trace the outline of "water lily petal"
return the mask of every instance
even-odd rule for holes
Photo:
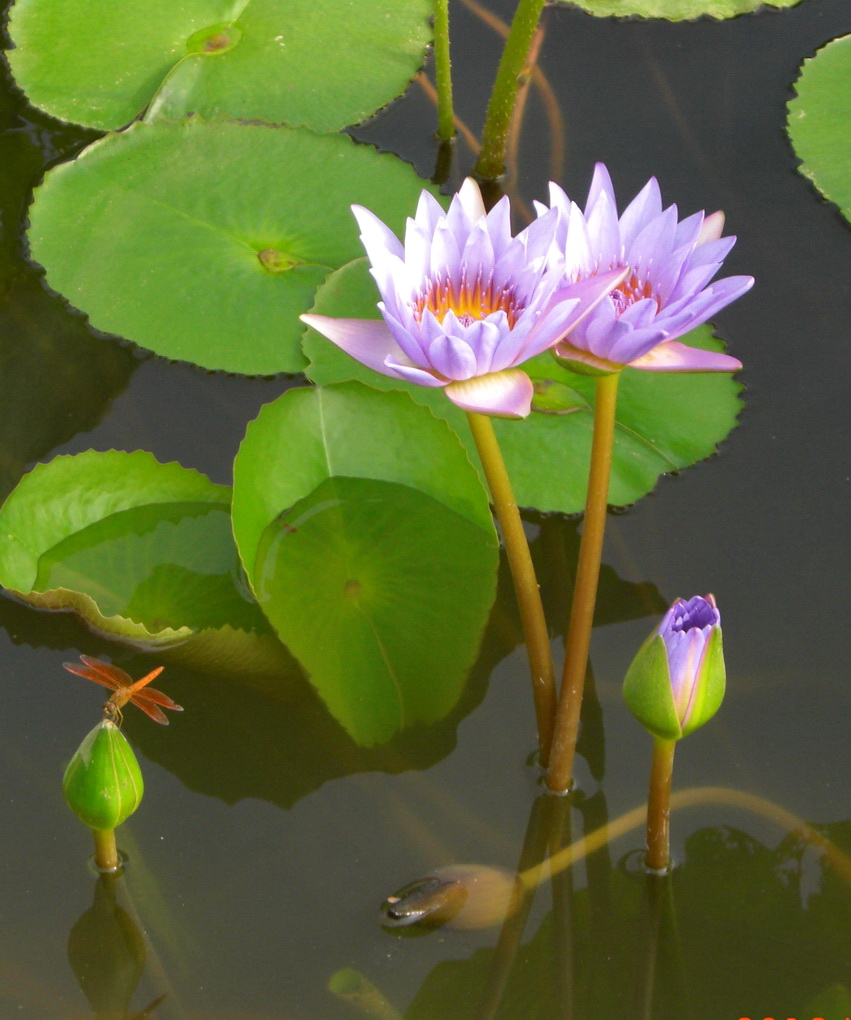
[[[475,375],[477,367],[475,354],[466,340],[456,336],[449,336],[444,333],[433,341],[428,352],[430,365],[436,373],[446,379],[462,381],[466,380]]]
[[[677,226],[674,244],[676,248],[685,247],[692,249],[701,242],[701,238],[708,240],[711,232],[707,227],[707,234],[703,238],[703,233],[707,218],[703,212],[697,212],[680,221]]]
[[[719,210],[705,217],[701,229],[699,238],[697,244],[702,245],[709,241],[720,239],[722,234],[725,223],[725,214]],[[735,241],[735,237],[731,240]]]
[[[577,373],[594,375],[611,374],[622,370],[624,365],[613,363],[598,357],[590,352],[573,346],[570,341],[565,340],[556,345],[552,350],[555,359],[566,368]]]
[[[435,377],[431,372],[411,364],[407,360],[397,359],[393,355],[388,355],[382,373],[391,377],[399,378],[417,385],[433,388],[438,388],[446,385],[446,380]]]
[[[585,211],[586,218],[603,193],[608,196],[612,204],[616,204],[615,193],[611,177],[605,164],[599,162],[595,164],[586,202]]]
[[[502,417],[513,418],[525,418],[530,412],[534,389],[531,380],[522,370],[514,369],[476,377],[463,382],[454,382],[447,385],[445,391],[450,400],[464,410]]]
[[[594,275],[559,289],[553,296],[526,344],[522,353],[523,361],[549,348],[560,338],[569,334],[606,299],[613,289],[621,283],[628,273],[628,269],[617,269]]]
[[[646,354],[630,363],[631,368],[652,371],[697,372],[733,372],[742,369],[741,362],[728,355],[692,347],[674,340],[661,342]]]
[[[388,357],[405,357],[385,322],[380,320],[341,319],[312,314],[300,315],[301,320],[320,333],[358,361],[383,374],[392,376],[397,374],[387,369],[385,362]]]
[[[352,210],[360,229],[360,237],[371,263],[374,265],[382,260],[387,253],[402,259],[404,255],[404,249],[395,234],[374,214],[369,210],[361,206],[353,205]]]
[[[491,239],[495,259],[499,260],[507,250],[512,243],[510,203],[507,196],[503,196],[494,206],[487,215],[487,230]]]
[[[643,188],[627,206],[620,219],[620,229],[621,237],[624,247],[628,250],[645,227],[662,213],[662,204],[661,193],[656,177],[651,177]]]
[[[434,196],[427,191],[423,190],[418,201],[415,217],[416,222],[426,234],[432,234],[437,224],[446,214],[444,209]]]
[[[631,365],[637,360],[652,350],[658,344],[666,340],[667,334],[656,321],[653,325],[637,329],[633,328],[627,333],[623,334],[613,343],[609,343],[607,348],[608,360],[624,366]]]
[[[457,279],[460,274],[460,268],[462,264],[462,255],[457,238],[448,225],[447,220],[438,223],[434,231],[430,252],[430,264],[425,274],[432,281]]]
[[[603,267],[629,267],[629,278],[574,328],[566,349],[583,352],[583,363],[622,366],[644,359],[656,343],[667,343],[703,322],[752,286],[751,277],[734,277],[711,282],[735,239],[720,237],[724,226],[723,213],[695,214],[679,221],[675,204],[663,209],[659,185],[652,177],[617,220],[616,200],[610,177],[604,165],[596,165],[584,213],[571,204],[558,186],[550,185],[551,208],[561,213],[557,238],[565,253],[566,278],[579,280],[595,274]],[[659,370],[675,370],[676,359],[670,354],[658,358]],[[687,370],[697,371],[693,358]],[[544,209],[535,206],[540,219]]]
[[[604,189],[586,217],[589,234],[593,238],[592,249],[597,260],[597,267],[608,267],[623,264],[624,250],[619,230],[616,205],[609,193]]]

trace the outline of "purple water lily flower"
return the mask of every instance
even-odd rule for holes
[[[701,726],[715,714],[723,698],[725,687],[725,673],[719,612],[714,597],[710,595],[675,601],[637,654],[627,673],[624,685],[624,695],[629,707],[646,728],[663,739],[678,739]]]
[[[736,371],[742,367],[740,361],[727,355],[701,350],[676,342],[676,338],[704,322],[751,287],[754,278],[740,275],[711,282],[735,242],[735,237],[721,238],[725,218],[720,211],[706,217],[702,211],[679,222],[676,205],[663,209],[658,181],[652,177],[619,218],[612,181],[604,164],[596,165],[584,213],[558,185],[550,184],[551,209],[536,202],[538,215],[547,216],[553,208],[561,212],[557,236],[565,251],[569,280],[581,280],[599,272],[627,266],[630,274],[553,351],[557,358],[575,371],[614,372],[626,366],[653,371]]]
[[[566,281],[564,248],[555,243],[560,214],[556,208],[545,213],[514,237],[511,233],[509,200],[505,197],[487,214],[477,183],[468,178],[446,212],[430,193],[423,190],[414,219],[408,221],[404,244],[373,214],[360,206],[352,206],[380,294],[381,320],[341,319],[309,314],[300,318],[359,361],[382,374],[430,387],[442,387],[449,399],[465,410],[519,419],[530,414],[533,387],[528,375],[516,366],[553,346],[570,331],[627,275],[621,266],[575,282]]]

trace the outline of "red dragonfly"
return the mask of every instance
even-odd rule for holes
[[[162,692],[146,686],[162,672],[164,667],[158,667],[136,682],[120,667],[81,654],[82,666],[75,663],[62,663],[65,669],[115,691],[103,705],[104,717],[121,722],[121,708],[129,702],[137,706],[156,722],[167,725],[169,721],[159,706],[181,712],[183,708]]]

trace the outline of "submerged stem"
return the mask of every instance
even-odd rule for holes
[[[556,700],[555,681],[548,632],[540,593],[528,544],[503,458],[489,416],[474,412],[466,413],[491,494],[495,511],[500,527],[516,593],[530,666],[541,762],[545,767],[549,757]]]
[[[474,171],[479,180],[496,180],[503,173],[511,123],[521,79],[535,32],[539,23],[545,0],[519,0],[502,56],[489,102],[482,138],[482,148]]]
[[[655,738],[654,743],[647,816],[647,846],[646,865],[650,871],[662,873],[667,869],[670,861],[670,800],[674,754],[677,741]]]
[[[594,427],[584,521],[570,618],[566,640],[566,650],[562,686],[557,709],[550,765],[547,783],[551,790],[560,793],[566,791],[571,783],[585,677],[587,666],[605,528],[619,372],[597,377]]]
[[[445,141],[451,140],[455,134],[452,92],[448,0],[434,0],[434,42],[435,72],[438,100],[438,137]]]

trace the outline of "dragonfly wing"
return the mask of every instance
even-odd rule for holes
[[[182,707],[178,705],[168,696],[157,689],[149,688],[136,694],[134,699],[141,699],[148,700],[163,707],[178,711],[182,711]]]
[[[169,721],[158,705],[142,695],[137,695],[131,699],[131,703],[135,705],[157,723],[168,725]]]
[[[81,655],[82,665],[71,663],[63,663],[64,668],[69,671],[113,690],[119,690],[123,687],[132,685],[132,680],[129,675],[118,667],[105,663],[100,660]]]
[[[152,718],[164,724],[168,724],[168,719],[161,710],[160,706],[175,711],[183,711],[183,708],[162,692],[155,689],[146,689],[136,695],[131,699],[133,703]]]

